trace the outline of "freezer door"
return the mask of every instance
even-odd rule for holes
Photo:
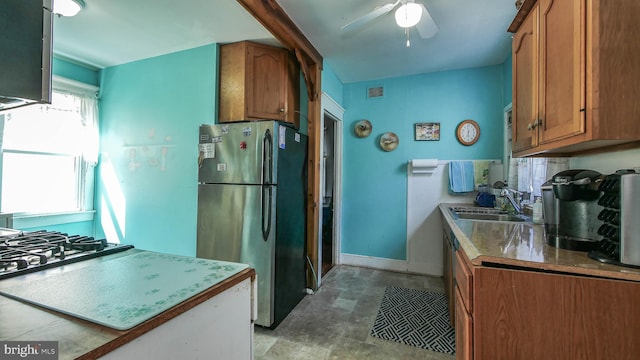
[[[256,270],[258,284],[258,319],[256,323],[263,326],[270,326],[273,321],[275,246],[275,202],[266,198],[270,194],[274,199],[276,190],[273,186],[225,184],[201,184],[198,188],[197,243],[196,257],[246,263]],[[268,209],[261,209],[264,205]]]
[[[199,130],[199,153],[198,162],[199,166],[198,179],[199,183],[221,183],[252,184],[275,183],[275,177],[267,177],[273,174],[273,170],[277,164],[274,152],[275,144],[277,144],[277,123],[272,121],[262,122],[244,122],[215,125],[202,125]]]
[[[275,309],[274,320],[276,324],[287,316],[306,294],[305,266],[306,256],[305,252],[306,196],[307,183],[306,170],[306,136],[296,133],[289,128],[279,135],[278,164],[278,196],[276,200],[276,210],[278,221],[276,226]]]
[[[273,164],[277,170],[273,173],[277,183],[279,184],[279,177],[285,177],[292,178],[292,181],[306,181],[307,140],[307,136],[298,132],[291,128],[284,126],[279,126],[277,128],[278,136],[274,138],[276,142],[275,157],[277,161]]]

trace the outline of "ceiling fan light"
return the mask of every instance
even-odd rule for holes
[[[85,4],[83,0],[55,0],[53,3],[53,13],[56,14],[67,17],[75,16],[82,8],[84,8]]]
[[[411,27],[416,25],[420,20],[422,16],[422,11],[421,6],[413,2],[409,2],[400,6],[395,13],[395,19],[398,26],[405,28]]]

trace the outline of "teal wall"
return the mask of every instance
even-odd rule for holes
[[[52,70],[53,74],[70,79],[96,86],[100,86],[100,72],[96,70],[79,65],[54,57],[52,63]]]
[[[196,180],[197,128],[201,123],[214,123],[217,95],[217,45],[206,46],[104,69],[101,73],[57,59],[54,63],[54,74],[101,86],[101,157],[97,175],[95,236],[132,244],[139,248],[185,255],[195,255],[197,188]],[[343,218],[342,253],[403,260],[406,255],[406,163],[414,158],[465,159],[502,158],[502,108],[511,101],[511,57],[504,64],[490,67],[436,73],[348,84],[343,84],[326,62],[322,74],[322,90],[346,108],[343,169]],[[480,141],[471,147],[464,147],[455,140],[454,131],[457,124],[468,117],[478,121],[482,130]],[[415,122],[441,122],[441,140],[430,142],[413,141],[413,128]],[[394,152],[384,152],[378,147],[379,135],[391,130],[400,136],[400,145]],[[366,139],[355,138],[352,124],[361,119],[368,119],[373,123],[374,133]],[[59,225],[49,228],[84,234],[92,231],[94,223],[85,222]],[[301,80],[301,130],[306,133],[306,84]],[[385,86],[385,97],[366,100],[366,87]],[[167,149],[162,168],[162,147]]]
[[[503,72],[503,105],[505,106],[509,105],[512,101],[512,54],[510,53],[502,66]]]
[[[488,67],[426,74],[366,82],[344,84],[344,105],[346,109],[344,122],[343,165],[342,253],[402,260],[406,259],[406,232],[407,160],[418,158],[437,158],[443,160],[482,159],[501,159],[503,142],[503,72],[502,65]],[[475,145],[467,147],[458,143],[454,134],[457,124],[466,119],[474,119],[481,126],[481,137]],[[414,125],[418,122],[439,122],[441,126],[441,141],[414,141]],[[400,140],[398,148],[391,152],[382,151],[378,144],[380,135],[388,131],[395,132]],[[353,132],[353,126],[359,119],[367,119],[373,124],[373,132],[368,138],[356,138]],[[385,93],[384,98],[366,99],[367,87],[384,85]]]
[[[344,85],[337,76],[333,70],[327,62],[324,61],[321,82],[322,80],[322,91],[326,93],[335,101],[339,104],[343,105],[343,91]]]
[[[106,236],[109,241],[117,240],[143,249],[191,256],[195,256],[196,234],[198,127],[201,123],[214,123],[217,75],[216,68],[217,46],[213,44],[205,46],[108,68],[102,72],[101,129],[101,154],[97,177],[97,224],[98,235]],[[166,152],[163,160],[163,148]]]
[[[28,231],[46,230],[51,231],[56,231],[73,235],[94,236],[94,221],[82,221],[82,222],[78,222],[59,224],[43,226],[40,226],[32,228],[19,228],[19,230]]]

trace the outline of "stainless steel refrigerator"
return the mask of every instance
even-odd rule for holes
[[[256,269],[258,284],[258,311],[256,323],[263,326],[275,328],[298,303],[305,296],[306,288],[305,270],[306,266],[305,238],[307,137],[294,129],[276,121],[260,121],[201,126],[199,131],[197,241],[197,257],[245,263]]]

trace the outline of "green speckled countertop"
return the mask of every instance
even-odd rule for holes
[[[462,249],[474,265],[498,264],[552,271],[636,281],[640,281],[640,270],[601,263],[588,257],[586,252],[582,252],[560,249],[550,246],[546,243],[543,225],[537,225],[529,223],[503,222],[454,219],[447,208],[461,206],[469,207],[469,204],[460,204],[444,203],[439,206],[443,220],[449,224]]]
[[[72,288],[73,294],[67,292],[66,296],[75,296],[86,302],[86,306],[129,326],[133,320],[137,323],[144,316],[149,319],[124,331],[66,314],[63,309],[50,309],[0,294],[0,340],[29,341],[59,341],[59,359],[95,359],[133,340],[241,282],[255,277],[255,271],[246,265],[163,254],[133,249],[124,252],[49,269],[0,281],[0,288],[5,291],[25,283],[47,286],[46,279],[55,279],[82,273],[88,274],[87,278]],[[101,282],[104,277],[111,277],[114,281],[108,280],[112,285],[89,284]],[[151,314],[159,309],[161,305],[169,309],[157,315]],[[132,311],[122,308],[123,304],[139,306]],[[166,270],[156,270],[155,265],[170,264]],[[59,293],[51,297],[65,296],[63,289],[56,289]],[[181,301],[172,306],[168,303]],[[95,292],[100,287],[100,294]]]
[[[0,294],[28,302],[119,330],[126,330],[139,324],[227,278],[247,268],[249,265],[144,251],[82,268],[53,274],[42,279],[18,282],[0,282]]]

